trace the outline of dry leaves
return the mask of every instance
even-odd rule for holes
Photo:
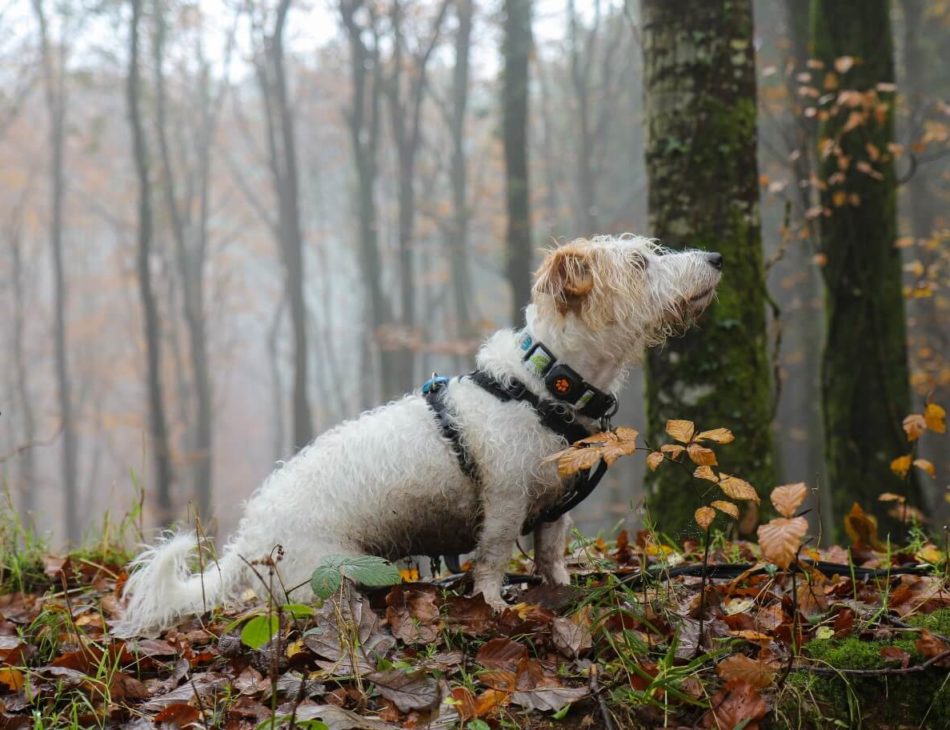
[[[777,518],[759,527],[757,532],[761,549],[764,557],[782,569],[787,569],[794,560],[801,545],[801,541],[808,529],[808,522],[802,517],[789,518]]]
[[[770,496],[771,502],[779,513],[786,518],[791,518],[802,503],[807,495],[807,487],[803,482],[776,487],[772,492]]]
[[[716,515],[716,511],[712,508],[707,506],[702,506],[696,510],[694,516],[697,523],[702,530],[707,530],[714,519]]]
[[[558,473],[562,478],[566,478],[592,467],[602,460],[609,466],[613,465],[619,457],[634,454],[638,433],[634,428],[619,427],[614,430],[595,434],[579,441],[565,449],[546,458],[545,462],[557,461]]]

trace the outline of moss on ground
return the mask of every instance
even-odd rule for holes
[[[888,728],[895,727],[950,728],[950,671],[932,667],[923,671],[900,675],[821,674],[805,671],[795,671],[789,677],[785,687],[777,698],[773,727],[817,728],[834,727]],[[868,640],[851,637],[843,639],[813,640],[804,647],[804,654],[816,662],[837,669],[877,669],[896,665],[886,662],[880,653],[883,647],[894,646],[909,652],[911,665],[922,663],[926,659],[915,647],[916,633],[909,633],[906,637],[887,640]],[[931,614],[912,617],[907,623],[945,635],[950,631],[950,609],[942,609]]]

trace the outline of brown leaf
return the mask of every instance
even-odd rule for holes
[[[716,500],[711,502],[711,506],[737,520],[739,519],[740,513],[738,506],[734,503],[723,500]]]
[[[719,483],[719,478],[707,464],[702,466],[698,466],[694,471],[693,475],[695,478],[707,480],[715,483]]]
[[[927,430],[927,423],[924,416],[920,414],[910,414],[903,419],[902,425],[907,437],[908,441],[913,442],[919,439],[922,434]]]
[[[798,483],[780,486],[773,489],[770,498],[777,511],[786,518],[791,518],[802,503],[807,495],[807,489],[805,483]]]
[[[409,584],[396,586],[386,595],[387,606],[386,617],[393,635],[407,644],[417,643],[428,644],[435,643],[439,636],[441,628],[439,608],[437,604],[438,592],[434,585]]]
[[[506,637],[496,637],[485,643],[479,650],[476,656],[476,661],[484,667],[514,671],[517,665],[518,660],[528,655],[525,646]]]
[[[664,453],[655,450],[648,455],[646,461],[648,468],[652,471],[656,470],[664,460]]]
[[[931,658],[942,654],[950,649],[946,643],[934,635],[927,629],[922,629],[920,637],[915,642],[916,649],[927,658]]]
[[[612,466],[618,458],[634,453],[636,449],[636,440],[638,436],[638,432],[634,429],[626,427],[619,427],[612,432],[608,433],[608,439],[603,449],[602,457],[608,466]]]
[[[186,702],[176,702],[167,706],[155,715],[152,719],[156,726],[161,726],[170,725],[177,728],[184,728],[193,726],[197,724],[200,717],[199,710]]]
[[[891,471],[900,478],[904,478],[907,474],[911,466],[912,460],[911,455],[904,455],[899,457],[898,457],[891,461],[890,466]]]
[[[852,56],[842,56],[835,59],[834,64],[835,69],[838,73],[842,74],[846,73],[854,66],[855,60]]]
[[[584,470],[592,468],[601,458],[601,448],[590,446],[584,447],[570,447],[549,458],[557,458],[558,475],[564,479]]]
[[[738,726],[746,730],[756,730],[758,726],[757,721],[762,719],[768,713],[768,707],[756,688],[746,682],[737,682],[719,691],[711,700],[711,708],[705,714],[702,720],[704,727],[720,730],[732,730]]]
[[[2,667],[0,670],[0,684],[5,685],[11,692],[19,692],[23,687],[25,683],[25,679],[23,673],[18,669],[11,667]]]
[[[519,691],[514,693],[511,698],[514,703],[531,710],[557,712],[567,705],[585,698],[588,694],[588,688],[582,687],[541,686],[529,691]]]
[[[373,682],[381,695],[392,702],[403,712],[415,710],[430,709],[439,703],[440,699],[438,684],[435,679],[429,677],[423,672],[406,672],[395,669],[381,672],[373,672],[366,677]]]
[[[717,461],[716,456],[714,451],[695,442],[688,444],[687,452],[690,459],[697,465],[716,465]]]
[[[936,477],[936,470],[932,462],[926,459],[918,458],[913,461],[913,465],[925,472],[932,477]]]
[[[694,517],[700,528],[704,530],[708,529],[715,517],[716,512],[713,508],[706,506],[702,506],[695,511]]]
[[[719,485],[723,492],[732,499],[754,501],[757,505],[760,501],[759,495],[751,484],[741,478],[725,474],[720,474]]]
[[[891,662],[895,661],[900,663],[901,668],[908,668],[911,656],[908,652],[896,646],[885,646],[880,649],[880,654],[887,662]]]
[[[946,432],[946,412],[944,408],[935,403],[928,403],[925,409],[924,416],[927,426],[931,431],[942,434]]]
[[[776,518],[758,528],[759,543],[764,556],[776,565],[783,569],[787,569],[795,557],[808,528],[808,522],[802,517],[796,517],[791,519],[783,518]]]
[[[855,547],[859,548],[872,549],[880,551],[886,549],[877,536],[877,521],[873,516],[865,513],[859,504],[855,502],[850,511],[844,518],[844,528]]]
[[[696,427],[692,421],[684,420],[673,420],[668,420],[666,426],[666,433],[676,440],[684,444],[689,443],[692,439]]]
[[[510,695],[508,692],[492,689],[488,689],[476,697],[475,704],[476,717],[483,717],[491,713],[496,707],[506,704],[510,701]]]
[[[590,613],[589,609],[585,612],[578,612],[569,618],[559,617],[555,618],[551,624],[552,640],[556,648],[563,655],[575,659],[579,654],[592,646],[592,637],[590,627]]]
[[[730,443],[734,441],[734,434],[728,428],[718,428],[700,432],[694,440],[701,441],[707,440],[722,445]]]
[[[477,676],[479,681],[487,687],[508,692],[514,691],[516,685],[517,677],[514,671],[500,670],[486,670],[488,671],[479,672]]]
[[[678,444],[665,444],[660,447],[660,451],[676,461],[685,450],[685,446]]]
[[[727,682],[745,682],[757,688],[765,688],[771,684],[777,671],[777,665],[772,663],[752,659],[742,654],[736,654],[726,658],[715,667],[719,676]],[[766,641],[771,637],[765,636]]]
[[[463,686],[452,688],[450,695],[454,702],[454,706],[462,722],[465,722],[475,717],[477,713],[475,703],[475,699],[471,691],[467,688]]]

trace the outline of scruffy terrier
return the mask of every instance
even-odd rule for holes
[[[279,544],[284,556],[279,566],[284,586],[303,585],[290,597],[297,602],[309,598],[308,577],[324,556],[372,554],[394,560],[409,555],[455,555],[475,550],[474,587],[495,610],[505,607],[501,592],[505,568],[521,530],[534,527],[536,570],[545,582],[567,584],[564,552],[568,518],[551,507],[562,503],[567,489],[548,458],[576,436],[597,430],[598,421],[610,415],[627,368],[641,358],[644,349],[686,329],[714,298],[723,259],[717,252],[669,252],[648,239],[631,235],[577,240],[547,252],[535,278],[524,330],[495,332],[480,348],[472,375],[430,384],[426,394],[414,393],[344,423],[321,436],[272,473],[248,502],[239,527],[219,558],[201,573],[190,573],[188,565],[197,547],[196,535],[182,532],[139,555],[125,589],[126,611],[118,632],[128,635],[153,632],[170,626],[181,616],[202,611],[238,595],[255,579],[246,562],[266,556]]]

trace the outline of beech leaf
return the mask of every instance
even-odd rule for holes
[[[719,485],[723,492],[732,499],[754,501],[757,505],[760,501],[759,496],[753,486],[746,481],[738,477],[724,474],[720,474]]]
[[[924,418],[927,426],[931,431],[942,434],[946,432],[946,412],[944,408],[937,404],[933,403],[928,403],[924,412]]]
[[[918,458],[913,461],[913,465],[925,472],[932,477],[936,477],[936,470],[934,464],[928,460],[923,458]]]
[[[801,544],[802,539],[808,530],[808,522],[802,517],[789,518],[776,518],[758,528],[759,543],[764,557],[782,569],[787,569],[794,559]]]
[[[695,442],[688,444],[687,452],[690,459],[697,465],[717,465],[717,460],[714,451]]]
[[[922,434],[927,430],[927,423],[924,416],[920,414],[910,414],[903,419],[902,425],[909,442],[913,442],[919,439]]]
[[[774,664],[752,659],[742,654],[734,654],[721,661],[716,667],[717,674],[727,682],[737,681],[746,682],[756,688],[765,688],[771,684],[777,672],[778,667]]]
[[[733,442],[735,438],[731,430],[724,428],[718,428],[700,432],[695,438],[696,441],[711,441],[717,444],[723,445]]]
[[[660,451],[665,454],[669,455],[671,459],[676,459],[685,451],[685,447],[679,444],[666,444],[661,446]]]
[[[707,480],[715,483],[719,483],[719,478],[707,464],[696,468],[693,474],[695,478]]]
[[[663,452],[654,451],[649,454],[646,460],[647,465],[650,470],[654,471],[661,465],[665,458]]]
[[[737,520],[739,519],[740,514],[739,507],[735,504],[731,502],[723,500],[716,500],[711,502],[711,506]]]
[[[677,441],[686,444],[690,442],[695,432],[695,426],[692,421],[684,420],[668,420],[665,429],[667,434]]]
[[[896,475],[902,478],[906,476],[912,464],[912,459],[911,455],[903,455],[891,461],[890,466],[891,471]]]
[[[696,521],[700,528],[704,530],[708,529],[715,517],[716,511],[712,508],[708,506],[702,506],[696,510],[694,516]]]
[[[798,483],[780,486],[773,489],[770,498],[772,503],[780,514],[787,518],[793,517],[796,511],[802,503],[807,495],[807,486],[802,482]]]

